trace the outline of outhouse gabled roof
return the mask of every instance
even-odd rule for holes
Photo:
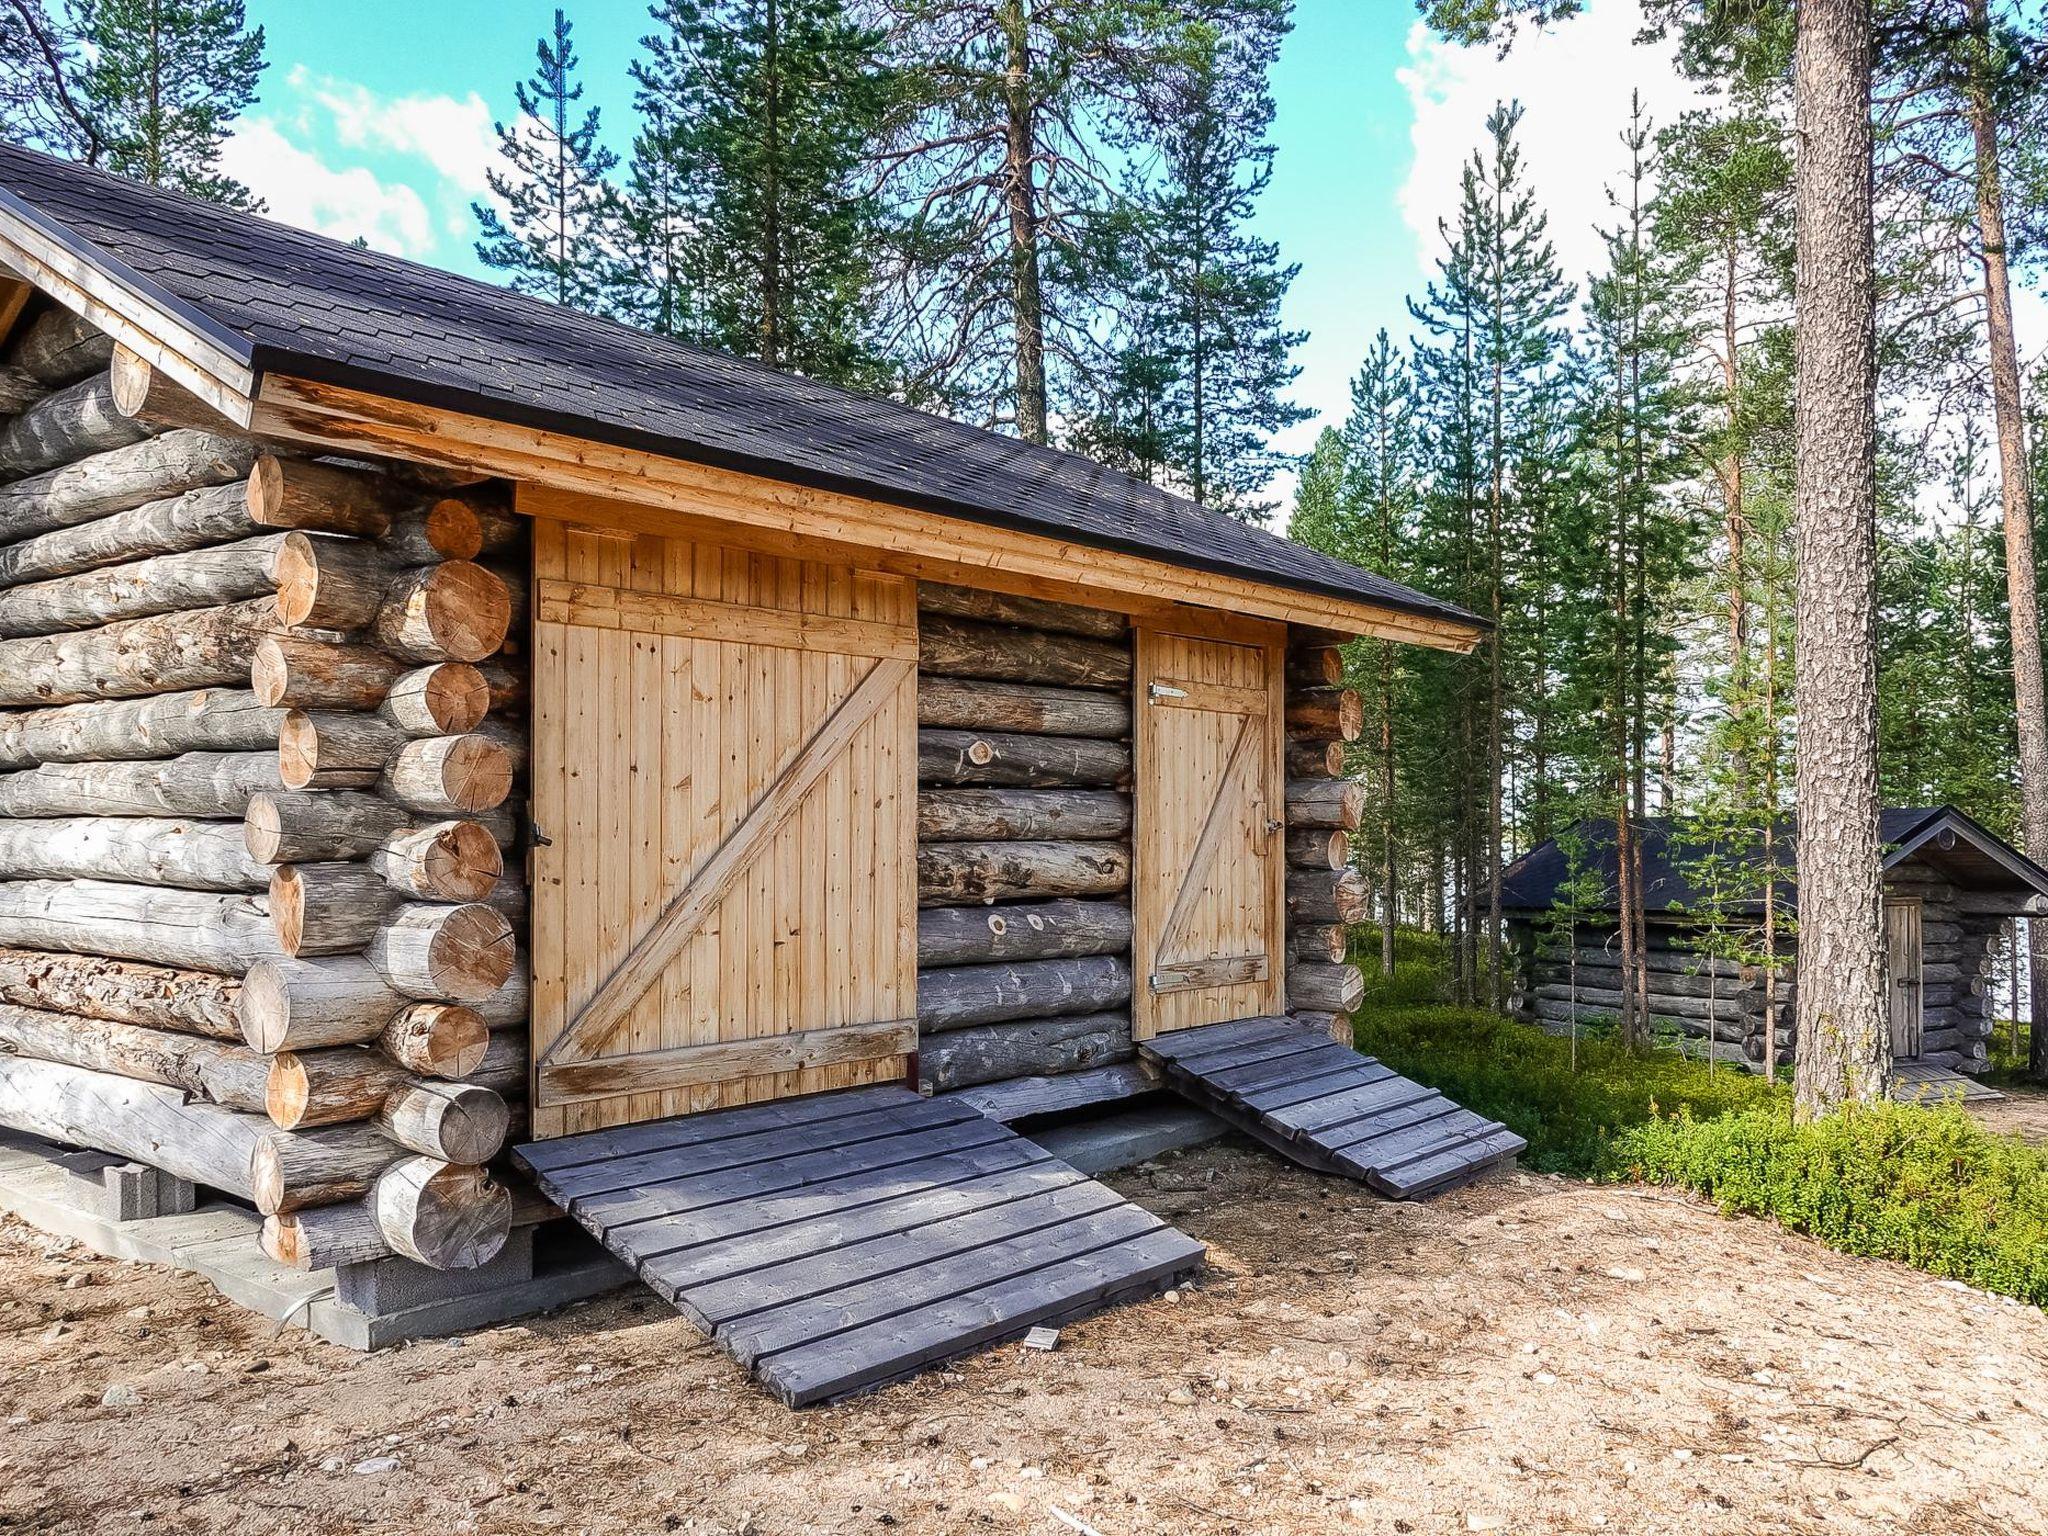
[[[1884,808],[1878,818],[1885,871],[1911,860],[1931,865],[1959,887],[2000,901],[2000,910],[2022,913],[2033,904],[2048,904],[2048,871],[1954,806]],[[1732,913],[1757,906],[1753,885],[1762,867],[1761,837],[1751,835],[1715,840],[1664,817],[1637,822],[1645,911],[1651,915],[1696,913],[1713,900],[1715,883],[1725,892],[1720,905]],[[1612,911],[1617,906],[1618,840],[1612,819],[1580,821],[1567,839],[1549,838],[1509,865],[1503,876],[1503,910],[1530,914],[1553,909],[1575,866],[1592,874],[1589,886],[1598,890],[1581,910]],[[1781,900],[1790,900],[1796,888],[1796,820],[1787,817],[1775,830]]]
[[[53,244],[94,283],[115,285],[167,313],[255,380],[270,374],[311,381],[1010,529],[1094,548],[1414,616],[1478,633],[1479,621],[1457,607],[1079,457],[661,337],[500,288],[18,148],[0,148],[0,237]]]

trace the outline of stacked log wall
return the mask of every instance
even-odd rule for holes
[[[1061,1074],[1130,1058],[1133,636],[1123,614],[927,582],[920,587],[918,890],[920,1086],[933,1093],[1021,1076]]]
[[[505,1242],[513,1200],[486,1170],[520,1117],[525,1089],[523,895],[507,803],[525,766],[514,636],[525,593],[521,527],[491,486],[446,489],[397,465],[312,460],[248,439],[63,309],[44,308],[0,354],[26,388],[0,427],[0,1123],[152,1163],[257,1204],[275,1257],[307,1266],[397,1252],[439,1268],[480,1265]],[[348,1245],[307,1240],[298,1229],[315,1214]]]
[[[1370,917],[1367,885],[1352,863],[1352,842],[1365,806],[1365,786],[1345,773],[1345,748],[1362,734],[1364,709],[1357,693],[1343,687],[1343,659],[1332,637],[1299,629],[1291,634],[1287,660],[1285,855],[1288,863],[1286,938],[1287,1007],[1292,1016],[1346,1044],[1352,1040],[1351,1016],[1363,997],[1363,974],[1350,960],[1350,930]]]
[[[1652,921],[1646,929],[1645,965],[1651,1030],[1682,1039],[1688,1050],[1712,1048],[1720,1060],[1760,1060],[1765,1000],[1759,969],[1704,955],[1689,945],[1685,925]],[[1618,929],[1613,924],[1581,923],[1571,944],[1518,920],[1509,925],[1518,970],[1509,1008],[1526,1020],[1554,1030],[1612,1023],[1620,1013],[1623,986]],[[1793,994],[1789,965],[1778,982],[1781,1060],[1789,1060]]]
[[[1986,1070],[1994,1017],[1992,974],[2010,918],[1970,912],[1959,888],[1939,870],[1919,860],[1907,858],[1886,872],[1886,895],[1922,901],[1923,999],[1922,1059],[1974,1074]]]
[[[1993,1022],[1991,974],[2010,918],[1971,912],[1958,887],[1939,870],[1910,858],[1886,871],[1886,896],[1922,901],[1922,1044],[1920,1060],[1970,1073],[1985,1071]],[[1648,927],[1648,983],[1652,1026],[1703,1046],[1711,1036],[1721,1056],[1757,1064],[1763,1059],[1766,1011],[1762,968],[1706,958],[1692,943],[1685,922],[1654,922]],[[1619,1009],[1621,980],[1618,937],[1612,924],[1583,924],[1578,931],[1575,975],[1572,955],[1524,922],[1515,924],[1518,984],[1513,1006],[1525,1019],[1552,1028],[1612,1019]],[[1776,1061],[1782,1067],[1793,1060],[1796,1007],[1796,941],[1787,938],[1777,989]]]

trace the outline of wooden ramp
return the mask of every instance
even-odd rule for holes
[[[1527,1146],[1521,1137],[1321,1033],[1279,1017],[1262,1017],[1175,1031],[1141,1043],[1144,1058],[1162,1068],[1167,1085],[1282,1155],[1312,1169],[1359,1178],[1378,1193],[1397,1200],[1425,1196],[1510,1160]]]
[[[844,1396],[976,1349],[1168,1287],[1201,1266],[1205,1247],[971,1107],[886,1086],[771,1102],[542,1141],[516,1149],[544,1192],[791,1407]]]
[[[2003,1093],[1964,1074],[1947,1067],[1919,1061],[1894,1061],[1890,1096],[1900,1103],[1989,1102],[2004,1099]]]

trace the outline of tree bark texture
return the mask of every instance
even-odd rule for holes
[[[918,962],[921,967],[940,967],[1128,953],[1133,935],[1129,906],[1115,901],[1059,900],[988,907],[939,907],[921,911],[918,921]]]
[[[1885,1003],[1877,780],[1874,256],[1870,108],[1872,28],[1869,0],[1804,0],[1798,11],[1795,68],[1796,112],[1801,148],[1797,164],[1797,690],[1801,705],[1797,774],[1800,961],[1804,982],[1797,990],[1796,1103],[1803,1116],[1817,1115],[1843,1102],[1875,1102],[1886,1093],[1891,1055]]]
[[[44,764],[161,759],[191,752],[256,753],[275,748],[286,711],[259,704],[251,691],[229,688],[208,688],[120,700],[96,701],[0,714],[0,769],[19,769]]]
[[[949,618],[1114,641],[1122,640],[1129,632],[1130,622],[1124,613],[944,583],[921,582],[918,591],[919,612]]]
[[[1989,82],[1973,78],[1967,101],[1974,146],[1980,251],[1985,283],[1987,336],[2000,472],[2011,652],[2013,663],[2024,850],[2037,861],[2048,858],[2048,698],[2039,615],[2040,597],[2036,563],[2031,468],[2028,462],[2025,411],[2014,329],[1998,119]],[[2030,965],[2030,1018],[2036,1022],[2030,1036],[2029,1076],[2048,1082],[2048,921],[2028,921]],[[1970,24],[1986,54],[1992,47],[1988,0],[1970,0]]]
[[[1132,795],[1111,790],[968,788],[924,790],[918,798],[918,837],[926,842],[1014,839],[1059,840],[1117,839],[1128,836],[1132,825]]]
[[[0,1000],[20,1007],[240,1041],[239,979],[193,970],[182,970],[91,955],[76,955],[24,949],[0,949]]]
[[[171,499],[196,489],[242,481],[260,453],[254,442],[194,429],[180,429],[40,474],[0,485],[0,540],[11,545],[48,532],[87,523],[152,502]]]

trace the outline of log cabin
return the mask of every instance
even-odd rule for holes
[[[1985,1072],[1992,1025],[1991,973],[2015,918],[2048,918],[2048,872],[1954,806],[1882,809],[1880,815],[1888,973],[1886,991],[1896,1076],[1914,1089],[1967,1086],[1954,1078]],[[1655,817],[1639,824],[1649,1009],[1653,1028],[1726,1057],[1761,1066],[1768,1045],[1775,1066],[1791,1062],[1798,968],[1795,923],[1783,922],[1774,972],[1761,950],[1763,859],[1760,836],[1717,842]],[[1502,895],[1515,963],[1512,1005],[1526,1020],[1554,1029],[1613,1019],[1621,1001],[1615,826],[1611,820],[1581,822],[1572,838],[1546,840],[1507,868]],[[1780,872],[1774,900],[1783,919],[1797,917],[1796,826],[1788,822],[1775,830]],[[1588,893],[1571,912],[1560,901],[1575,868],[1586,873]],[[1731,942],[1713,943],[1708,934],[1716,925]]]
[[[1364,804],[1340,751],[1359,726],[1334,645],[1356,635],[1466,652],[1482,628],[1460,609],[1079,459],[18,149],[0,153],[0,762],[0,1128],[105,1155],[253,1208],[270,1263],[345,1277],[395,1263],[489,1280],[525,1229],[564,1210],[794,1404],[834,1395],[1187,1275],[1202,1248],[1009,1131],[1024,1109],[1084,1105],[1172,1081],[1302,1159],[1412,1195],[1512,1155],[1514,1138],[1348,1051],[1346,928],[1365,908],[1346,845]]]

